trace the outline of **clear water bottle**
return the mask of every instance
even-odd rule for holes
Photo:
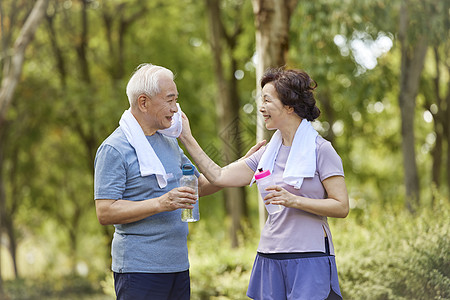
[[[194,209],[182,209],[181,218],[182,222],[197,222],[200,218],[199,208],[198,191],[198,180],[194,173],[194,166],[191,164],[184,164],[182,167],[182,172],[183,174],[180,180],[180,186],[185,186],[191,188],[195,190],[195,194],[197,198],[197,202],[194,205]]]
[[[263,200],[264,201],[265,196],[266,196],[273,191],[269,191],[265,190],[266,188],[270,186],[275,185],[275,183],[272,176],[271,175],[270,170],[263,171],[262,169],[259,169],[259,173],[255,174],[255,179],[260,193]],[[266,204],[265,207],[269,214],[274,214],[279,212],[285,207],[281,205]]]

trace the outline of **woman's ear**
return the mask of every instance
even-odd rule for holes
[[[285,105],[285,110],[286,108],[287,113],[294,113],[294,108],[291,106]]]

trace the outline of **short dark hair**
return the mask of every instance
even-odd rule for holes
[[[320,111],[316,104],[313,92],[317,88],[317,84],[305,71],[293,69],[287,70],[283,68],[269,68],[264,74],[261,80],[261,89],[267,84],[272,82],[282,103],[285,105],[293,108],[295,113],[300,117],[309,121],[313,121],[320,116]]]

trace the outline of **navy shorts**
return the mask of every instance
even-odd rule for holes
[[[117,300],[145,300],[149,299],[160,300],[190,300],[190,283],[189,270],[173,273],[114,273],[115,289]]]

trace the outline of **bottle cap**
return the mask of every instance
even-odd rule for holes
[[[183,175],[193,175],[194,173],[194,166],[191,164],[184,164],[182,167],[182,171]]]
[[[255,176],[255,180],[258,180],[266,177],[271,175],[270,170],[265,170],[267,171],[261,171],[257,174]]]

